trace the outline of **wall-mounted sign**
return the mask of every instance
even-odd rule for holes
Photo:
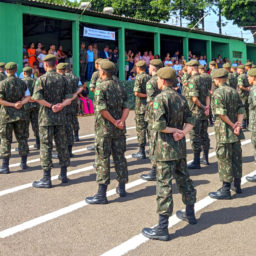
[[[115,40],[115,32],[113,31],[109,31],[94,29],[88,27],[84,27],[83,36],[86,37],[96,38],[108,40]]]

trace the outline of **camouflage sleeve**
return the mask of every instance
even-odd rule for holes
[[[237,80],[238,87],[239,86],[243,86],[244,84],[242,76],[239,76]]]
[[[227,110],[225,105],[224,102],[222,95],[219,93],[214,93],[214,98],[215,114],[218,115],[227,115]]]
[[[128,100],[127,93],[124,87],[121,86],[122,89],[121,89],[123,93],[124,97],[123,109],[128,108],[130,108]]]
[[[150,82],[150,80],[146,85],[147,102],[152,102],[154,99],[153,94],[154,96],[154,90],[153,86]]]
[[[251,88],[250,95],[250,107],[255,108],[256,106],[256,90],[252,89]]]
[[[95,72],[94,72],[91,78],[90,85],[89,87],[91,88],[95,88],[96,87],[97,77]]]
[[[185,123],[189,123],[193,125],[194,126],[195,126],[195,122],[196,120],[192,115],[192,113],[189,108],[187,101],[185,100],[184,114],[183,121]]]
[[[135,79],[134,92],[141,92],[140,80],[137,76]]]
[[[0,99],[4,99],[5,97],[5,85],[4,80],[0,82]]]
[[[153,125],[152,127],[154,131],[159,131],[164,130],[167,126],[165,114],[165,110],[163,102],[160,97],[156,97],[153,106],[153,110],[154,116]]]
[[[68,81],[65,77],[61,77],[63,78],[63,81],[65,89],[65,99],[72,98],[73,96],[72,90],[72,86],[71,85],[70,86]]]
[[[94,93],[95,99],[94,97],[95,101],[96,112],[100,112],[99,113],[104,110],[107,110],[107,104],[105,95],[104,90],[103,91],[100,85],[99,85],[95,91],[95,95]]]
[[[238,93],[236,93],[237,101],[238,102],[237,107],[237,114],[245,114],[245,108],[240,97]],[[256,104],[256,96],[254,96],[254,101]]]
[[[196,84],[194,81],[195,80],[190,80],[188,83],[188,96],[191,97],[198,97],[199,95]]]
[[[26,84],[24,81],[20,80],[21,84],[22,92],[23,90],[23,95],[26,96],[26,92],[28,89],[29,94],[30,93]],[[34,82],[33,83],[34,85]]]
[[[32,97],[35,100],[42,100],[44,99],[43,92],[43,86],[42,81],[40,78],[36,80],[34,90]]]

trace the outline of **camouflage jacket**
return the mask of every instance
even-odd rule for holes
[[[21,80],[20,79],[15,77],[16,76],[12,76],[8,77],[4,80],[0,82],[0,98],[6,101],[13,103],[15,103],[22,100],[25,95],[27,88],[26,84]],[[19,110],[13,107],[9,107],[3,106],[0,108],[1,118],[1,122],[4,123],[9,123],[21,120],[26,120],[27,118],[27,114],[25,110],[24,106],[20,109]]]
[[[188,99],[188,80],[190,79],[190,75],[188,73],[184,73],[184,74],[181,79],[182,85],[182,95]]]
[[[247,87],[249,87],[250,86],[248,81],[247,76],[246,74],[240,74],[238,77],[237,81],[238,80],[237,88],[238,86],[238,92],[242,100],[245,99],[245,100],[248,99],[249,93],[250,92],[245,91],[240,88],[240,86]]]
[[[213,79],[212,80],[212,84],[211,88],[212,94],[213,94],[217,87],[216,86]],[[211,71],[210,75],[212,79],[212,73],[214,69],[212,70]]]
[[[216,120],[214,124],[215,130],[215,136],[217,143],[233,143],[238,141],[244,138],[242,130],[240,136],[235,135],[233,129],[220,118],[219,115],[223,115],[228,116],[230,120],[234,123],[237,121],[237,114],[244,114],[245,109],[244,108],[241,100],[237,91],[226,84],[219,86],[215,91],[213,95],[214,105],[214,109]]]
[[[45,100],[53,105],[60,103],[64,100],[68,98],[72,98],[72,91],[69,85],[65,76],[58,74],[54,71],[49,71],[37,79],[34,90],[32,98],[36,100]],[[65,108],[59,112],[55,113],[49,108],[42,105],[41,104],[39,112],[39,126],[46,126],[65,125]]]
[[[227,84],[231,87],[235,89],[237,89],[237,81],[238,83],[237,78],[232,74],[234,73],[229,72],[228,77],[228,79]]]
[[[212,79],[210,75],[204,72],[205,73],[200,74],[201,79],[202,81],[202,85],[203,83],[204,87],[208,88],[209,92],[211,89],[212,83]]]
[[[173,90],[173,89],[169,87],[165,89],[159,94],[155,97],[153,108],[153,132],[152,139],[153,143],[151,149],[151,154],[154,155],[156,161],[170,161],[177,160],[182,158],[186,158],[186,143],[185,138],[179,141],[174,141],[172,134],[164,133],[160,131],[168,127],[183,129],[184,123],[190,123],[194,124],[195,121],[189,108],[186,99]]]
[[[151,123],[153,119],[153,106],[150,105],[150,103],[154,101],[155,97],[160,93],[161,93],[161,90],[158,89],[158,84],[157,79],[158,79],[157,75],[155,75],[147,82],[146,86],[147,102],[147,108],[145,116],[145,120],[150,122]]]
[[[239,75],[237,72],[233,72],[233,74],[232,72],[233,76],[237,79]]]
[[[205,106],[206,104],[206,97],[210,95],[209,92],[208,88],[208,84],[204,83],[203,82],[201,77],[199,74],[195,74],[194,76],[193,74],[189,80],[188,89],[188,103],[191,113],[202,120],[206,120],[209,118],[205,116],[203,108],[199,107],[192,101],[192,97],[197,97],[200,102]]]
[[[7,77],[5,73],[4,72],[0,72],[0,81],[5,80]]]
[[[35,84],[35,80],[33,78],[29,77],[24,77],[22,80],[24,81],[30,93],[30,95],[33,95],[34,88]],[[38,103],[34,102],[32,103],[30,102],[24,105],[25,110],[27,110],[35,108],[39,109],[40,105]]]
[[[249,93],[248,104],[249,102],[249,121],[250,119],[249,125],[249,129],[252,131],[256,131],[256,84],[252,86]]]
[[[99,73],[99,71],[95,71],[92,75],[90,83],[90,86],[88,87],[93,88],[95,89],[97,85],[97,83],[100,83],[100,80],[98,82],[98,78],[99,80],[100,78]]]
[[[125,134],[127,130],[121,130],[116,127],[110,122],[101,115],[101,111],[106,110],[110,113],[115,120],[119,120],[122,115],[123,109],[129,108],[128,104],[127,97],[124,87],[119,84],[119,83],[112,79],[106,79],[96,86],[94,101],[95,113],[95,130],[96,136],[113,137],[119,137]]]
[[[145,94],[147,93],[146,90],[146,85],[148,81],[149,81],[151,77],[147,74],[144,72],[138,75],[137,75],[135,79],[134,92],[137,92]],[[147,100],[147,98],[144,98],[136,97],[135,110],[136,113],[139,114],[144,114],[146,110]]]

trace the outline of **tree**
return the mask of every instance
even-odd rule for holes
[[[252,0],[220,0],[220,2],[222,6],[222,12],[225,17],[229,20],[233,20],[233,24],[235,24],[239,26],[244,28],[245,30],[249,30],[253,33],[254,39],[254,43],[256,43],[256,23],[255,19],[256,15],[256,2]]]
[[[114,7],[114,13],[118,15],[123,15],[129,17],[154,21],[158,22],[163,21],[168,21],[170,17],[170,11],[171,9],[170,4],[170,0],[129,0],[125,1],[121,0],[91,0],[92,7],[90,8],[93,10],[102,12],[104,7]]]

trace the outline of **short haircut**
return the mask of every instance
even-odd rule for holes
[[[56,66],[56,60],[48,60],[50,61],[46,61],[49,67],[52,68]]]

